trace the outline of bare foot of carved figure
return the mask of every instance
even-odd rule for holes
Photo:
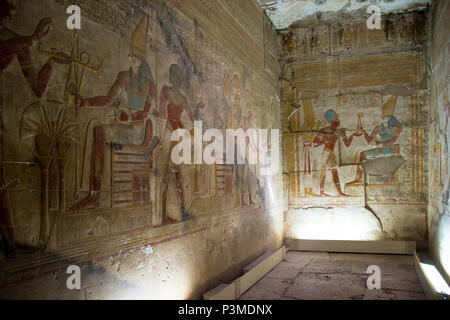
[[[320,195],[314,193],[312,189],[313,188],[305,188],[305,197],[320,197]]]
[[[324,192],[321,192],[320,195],[320,197],[333,197],[333,196],[328,194]]]
[[[346,194],[342,192],[339,192],[338,197],[353,197],[350,195]]]
[[[100,200],[99,192],[92,192],[86,197],[78,202],[69,209],[69,211],[82,211],[86,210],[95,209],[99,207],[99,198]]]
[[[357,179],[354,180],[345,184],[346,188],[348,186],[356,185],[358,185],[362,184],[362,180],[357,178]]]

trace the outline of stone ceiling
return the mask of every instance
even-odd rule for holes
[[[284,29],[288,27],[293,23],[299,21],[319,12],[332,12],[343,11],[347,13],[359,10],[372,4],[379,6],[382,14],[385,14],[399,11],[415,9],[419,7],[423,7],[430,3],[430,0],[257,0],[277,29]]]

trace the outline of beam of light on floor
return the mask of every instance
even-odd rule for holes
[[[450,288],[435,266],[425,263],[420,263],[420,265],[427,279],[432,286],[433,288],[436,292],[444,295],[450,297]]]

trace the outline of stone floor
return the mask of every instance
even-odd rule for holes
[[[289,251],[283,261],[263,278],[241,296],[240,300],[425,300],[426,298],[414,269],[413,257],[409,255],[391,255],[309,252]],[[381,273],[381,289],[368,290],[367,285],[367,280],[369,276],[366,272],[369,265],[376,265],[380,267]]]

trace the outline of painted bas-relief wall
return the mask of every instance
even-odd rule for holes
[[[363,12],[350,15],[339,12],[322,14],[293,25],[282,33],[283,43],[282,53],[283,61],[284,150],[285,156],[284,175],[290,209],[285,224],[285,236],[289,238],[324,239],[390,239],[417,240],[419,246],[425,245],[427,237],[426,220],[427,200],[428,100],[426,60],[428,14],[425,10],[396,15],[382,16],[382,29],[369,30],[366,25],[367,15]]]
[[[280,247],[282,234],[282,174],[262,175],[260,165],[185,164],[175,165],[169,156],[176,144],[170,139],[176,129],[192,130],[196,121],[202,121],[203,131],[214,127],[224,133],[226,129],[248,128],[277,129],[281,127],[278,87],[279,65],[276,33],[255,1],[179,0],[155,1],[75,1],[82,9],[81,30],[74,32],[66,28],[66,8],[73,3],[65,0],[11,0],[15,8],[15,16],[7,2],[1,0],[0,51],[1,81],[1,151],[0,190],[2,253],[0,261],[0,298],[64,298],[85,299],[108,298],[198,298],[205,291],[237,275],[245,265],[266,251]],[[70,264],[81,267],[81,290],[68,291],[66,270]]]
[[[449,211],[450,175],[449,171],[450,163],[448,155],[450,127],[449,81],[448,76],[450,72],[450,45],[449,41],[450,27],[448,19],[450,12],[450,4],[446,1],[436,1],[433,6],[432,46],[431,44],[432,86],[430,142],[430,185],[429,214],[428,218],[430,249],[443,274],[450,280],[450,222]]]

